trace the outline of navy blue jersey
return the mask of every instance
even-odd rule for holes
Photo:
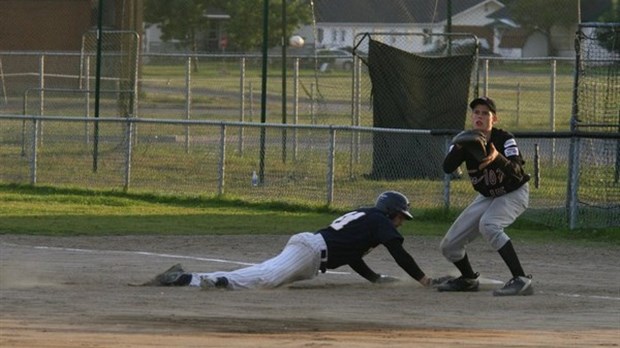
[[[361,208],[341,216],[335,220],[327,227],[318,231],[324,237],[328,251],[328,255],[327,268],[333,269],[343,265],[350,264],[359,261],[367,253],[380,244],[389,244],[395,241],[401,245],[404,239],[386,215],[386,214],[375,208]]]

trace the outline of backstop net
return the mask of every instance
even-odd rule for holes
[[[591,137],[574,140],[572,148],[572,158],[576,159],[572,165],[572,174],[569,180],[569,189],[572,193],[574,205],[578,205],[578,210],[573,208],[573,214],[579,214],[579,221],[591,220],[587,225],[615,226],[620,225],[620,80],[620,23],[584,23],[579,25],[576,35],[575,48],[576,52],[574,101],[571,127],[573,131],[593,134],[602,133],[601,137]]]
[[[467,34],[378,33],[365,33],[357,36],[354,51],[367,69],[371,84],[369,97],[372,99],[373,127],[411,129],[446,129],[457,130],[465,128],[468,101],[475,90],[474,70],[477,65],[478,41],[475,35]],[[446,146],[440,138],[429,136],[415,137],[403,136],[387,133],[376,133],[373,138],[373,165],[369,178],[390,180],[397,179],[422,178],[431,179],[444,178],[441,163],[445,154]],[[414,158],[424,158],[424,161],[413,161]]]

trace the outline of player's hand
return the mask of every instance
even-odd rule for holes
[[[485,168],[496,159],[499,154],[492,142],[491,144],[490,142],[488,149],[487,150],[488,155],[480,161],[479,167],[479,171]]]
[[[396,277],[394,277],[387,275],[381,275],[373,282],[376,283],[382,284],[387,283],[391,283],[400,281],[400,279]]]
[[[426,287],[430,287],[432,285],[433,279],[425,275],[424,277],[419,280],[419,282],[422,286]]]

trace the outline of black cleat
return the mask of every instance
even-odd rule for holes
[[[477,278],[480,274],[476,273],[474,278],[465,278],[463,275],[457,278],[451,279],[437,286],[437,290],[441,292],[474,292],[479,290],[479,282]]]
[[[511,279],[501,288],[493,291],[494,296],[520,296],[533,295],[534,291],[532,286],[531,275],[526,276],[518,276]]]
[[[215,278],[207,277],[203,277],[200,283],[200,287],[205,290],[212,289],[212,288],[223,289],[227,289],[229,285],[229,280],[225,277],[219,277]]]

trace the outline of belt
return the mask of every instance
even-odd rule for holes
[[[322,272],[320,273],[325,273],[327,268],[327,250],[324,249],[320,251],[321,261],[319,269]]]

